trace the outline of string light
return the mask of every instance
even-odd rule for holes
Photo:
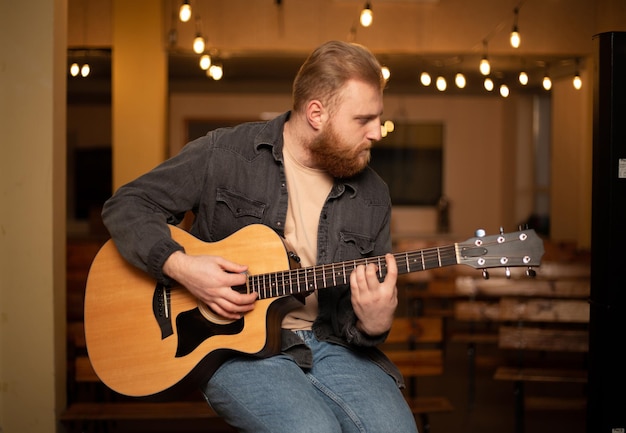
[[[521,85],[525,86],[528,84],[529,80],[528,74],[524,71],[521,71],[519,74],[518,79]]]
[[[491,78],[487,77],[484,81],[484,87],[486,90],[491,92],[494,88],[494,84]]]
[[[519,9],[517,6],[514,10],[514,22],[511,34],[510,35],[510,43],[513,48],[519,48],[519,47],[521,43],[521,39],[518,28],[518,19]]]
[[[206,54],[205,54],[200,57],[200,59],[199,64],[201,68],[202,69],[206,71],[207,70],[208,70],[211,65],[211,59],[210,55]]]
[[[179,10],[179,19],[183,22],[187,22],[190,20],[192,13],[191,7],[189,3],[189,0],[184,0]]]
[[[427,87],[430,86],[432,80],[430,74],[427,72],[422,72],[420,76],[420,82],[421,82],[423,86]]]
[[[438,90],[442,92],[446,90],[447,86],[447,84],[446,79],[442,76],[438,76],[436,80],[436,86]]]
[[[466,80],[465,76],[461,73],[457,73],[455,76],[455,83],[458,88],[465,88],[466,84]]]
[[[500,87],[500,95],[505,98],[509,97],[510,91],[507,85],[506,84],[502,84]]]
[[[206,73],[206,74],[212,78],[217,81],[221,79],[223,76],[223,69],[222,65],[218,63],[213,63],[209,68]]]
[[[386,66],[382,66],[381,71],[384,79],[387,81],[389,80],[391,74],[390,69]]]
[[[582,87],[582,82],[579,71],[579,59],[576,59],[576,70],[575,75],[573,79],[573,85],[576,90],[580,90]]]
[[[552,86],[552,82],[547,72],[542,81],[542,85],[543,87],[546,91],[550,90]]]
[[[573,79],[573,85],[576,90],[580,90],[582,87],[582,81],[580,76],[577,72],[575,76]]]
[[[486,40],[483,40],[484,54],[480,62],[479,69],[482,75],[486,76],[489,75],[491,67],[489,62],[487,58],[487,44],[488,44]]]
[[[368,1],[365,5],[361,12],[360,17],[360,22],[363,27],[368,27],[372,24],[373,20],[373,11],[372,11],[370,2]]]
[[[80,73],[82,77],[86,77],[88,76],[90,72],[90,68],[89,64],[84,64],[81,68]]]
[[[193,41],[193,51],[197,54],[202,54],[205,49],[205,41],[202,35],[201,28],[202,30],[202,25],[199,15],[196,18],[196,35]]]
[[[79,74],[80,70],[78,63],[72,63],[72,65],[70,67],[70,72],[71,76],[75,77]]]

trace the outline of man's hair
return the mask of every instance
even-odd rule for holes
[[[321,101],[324,105],[332,106],[339,91],[348,81],[353,79],[361,81],[383,90],[385,86],[385,80],[382,75],[381,66],[374,55],[362,45],[338,41],[328,41],[313,51],[302,65],[293,83],[293,107],[294,111],[302,110],[307,102],[315,99]]]

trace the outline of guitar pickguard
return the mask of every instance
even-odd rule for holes
[[[178,315],[176,319],[179,340],[176,353],[176,357],[182,357],[187,355],[194,351],[201,343],[207,339],[217,335],[234,335],[240,333],[244,327],[244,318],[225,324],[216,324],[206,319],[204,315],[200,312],[199,307],[183,312]]]

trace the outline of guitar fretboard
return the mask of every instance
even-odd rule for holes
[[[264,299],[309,292],[315,290],[349,284],[350,273],[360,265],[375,264],[378,268],[378,277],[381,282],[387,274],[387,267],[384,255],[375,257],[322,265],[300,268],[277,272],[248,276],[248,288],[240,288],[240,290],[249,290],[258,293],[260,299]],[[457,255],[457,244],[449,246],[439,247],[394,254],[398,269],[398,273],[402,274],[427,270],[458,264]]]

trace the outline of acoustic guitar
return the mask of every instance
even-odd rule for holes
[[[191,390],[207,380],[223,362],[234,354],[267,357],[280,351],[280,324],[286,313],[302,304],[294,295],[349,284],[349,274],[359,265],[371,263],[378,265],[380,281],[386,276],[386,264],[383,256],[308,267],[291,268],[290,257],[280,236],[264,225],[250,225],[219,242],[203,242],[180,228],[170,226],[172,236],[191,255],[220,255],[229,260],[248,265],[247,284],[234,290],[259,293],[255,308],[238,320],[229,320],[217,315],[183,287],[165,287],[124,260],[112,240],[106,242],[96,256],[90,268],[85,293],[85,332],[89,358],[97,375],[109,388],[123,395],[158,400],[167,399]],[[394,254],[400,274],[461,264],[480,269],[499,267],[529,267],[538,266],[544,250],[542,241],[532,229],[510,233],[472,238],[452,245]]]

